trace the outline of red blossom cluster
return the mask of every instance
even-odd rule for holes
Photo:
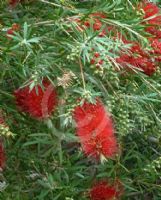
[[[150,76],[151,75],[156,71],[156,63],[154,62],[152,57],[149,52],[143,50],[139,43],[129,41],[125,40],[123,40],[125,44],[131,44],[131,46],[128,50],[128,52],[121,52],[120,57],[116,58],[116,62],[120,64],[120,66],[125,68],[128,69],[132,70],[137,69],[144,72],[145,74]]]
[[[152,27],[154,25],[159,25],[161,24],[161,20],[160,9],[157,5],[151,2],[145,1],[142,3],[141,4],[140,8],[142,8],[144,12],[144,19],[146,19],[146,23],[150,25]]]
[[[44,119],[49,117],[54,109],[55,109],[57,102],[57,95],[56,90],[49,80],[43,80],[42,83],[42,87],[39,85],[34,86],[34,87],[30,92],[30,90],[29,86],[24,87],[17,90],[14,93],[16,99],[16,103],[18,107],[20,110],[29,114],[34,118],[39,119]]]
[[[90,28],[91,24],[93,25],[93,29],[94,31],[98,31],[102,30],[101,31],[99,34],[100,37],[102,37],[106,35],[108,31],[108,28],[107,27],[103,28],[103,24],[101,20],[106,18],[106,15],[102,13],[94,13],[90,15],[89,14],[89,19],[88,19],[84,22],[84,26],[87,26],[85,27]]]
[[[122,52],[119,58],[115,59],[121,66],[130,68],[134,67],[139,69],[143,71],[146,74],[150,76],[155,72],[158,65],[161,60],[161,40],[160,42],[161,36],[161,32],[160,28],[161,24],[161,16],[159,6],[158,8],[156,4],[150,2],[144,1],[143,3],[139,5],[139,9],[142,9],[144,12],[144,17],[143,15],[144,20],[143,24],[146,26],[144,30],[152,35],[148,38],[148,39],[150,43],[150,48],[147,50],[143,49],[140,44],[135,42],[124,40],[123,40],[125,44],[131,44],[131,48],[129,49],[129,53]]]
[[[93,65],[95,65],[95,67],[99,69],[104,62],[101,58],[100,60],[100,53],[96,52],[95,52],[93,56],[93,58],[92,58],[90,63]]]
[[[101,20],[106,18],[106,15],[102,13],[93,13],[88,16],[88,18],[84,21],[83,21],[79,18],[74,19],[70,18],[71,21],[74,21],[77,23],[78,27],[77,27],[79,31],[83,31],[87,29],[88,28],[92,27],[94,31],[100,31],[99,36],[102,37],[106,35],[108,33],[109,29],[106,25],[104,28],[104,24]]]
[[[7,32],[7,36],[10,40],[11,39],[11,35],[14,35],[14,32],[18,31],[19,29],[20,31],[20,25],[16,23],[14,23],[10,29],[9,28]]]
[[[157,62],[160,62],[161,60],[161,16],[160,9],[156,4],[152,3],[148,3],[145,5],[144,3],[142,6],[145,13],[144,18],[146,20],[145,22],[147,26],[146,29],[147,32],[151,34],[151,38],[150,36],[149,41],[151,45],[152,49],[151,53],[154,58]]]
[[[106,111],[103,105],[100,100],[97,99],[95,104],[90,103],[86,101],[84,102],[82,106],[77,106],[74,111],[74,116],[73,114],[76,124],[76,132],[80,140],[82,147],[82,148],[86,155],[99,159],[103,156],[107,158],[109,158],[113,157],[116,153],[118,149],[117,142],[115,137],[114,132],[112,121],[109,115]]]
[[[147,49],[143,48],[139,43],[129,40],[124,40],[121,35],[121,38],[124,44],[130,44],[131,46],[128,50],[128,52],[125,52],[121,51],[119,56],[116,58],[116,62],[122,67],[127,70],[134,71],[134,70],[138,70],[143,72],[147,75],[151,76],[156,70],[161,60],[161,32],[160,28],[161,22],[161,16],[159,7],[155,4],[147,1],[142,2],[144,3],[139,4],[139,5],[138,9],[144,11],[143,18],[144,19],[143,23],[145,26],[145,31],[151,34],[148,39],[150,44],[149,48]],[[89,15],[86,21],[81,22],[81,20],[79,19],[75,20],[78,24],[78,28],[81,32],[87,28],[92,27],[94,31],[100,31],[99,36],[104,37],[112,31],[113,31],[114,36],[117,32],[114,28],[110,26],[104,25],[106,24],[102,22],[102,19],[104,19],[108,17],[103,13],[94,13],[90,15]],[[103,65],[103,60],[98,58],[101,56],[98,52],[93,52],[95,53],[92,53],[91,65],[93,65],[97,68],[98,68]]]
[[[152,47],[151,51],[144,50],[139,43],[128,40],[120,36],[119,36],[121,40],[122,40],[124,44],[130,44],[131,46],[128,50],[128,52],[125,52],[121,51],[120,56],[116,58],[116,62],[122,67],[127,70],[131,68],[130,72],[133,69],[137,70],[136,69],[141,71],[150,76],[151,75],[156,71],[156,67],[158,63],[161,59],[160,53],[161,52],[160,47],[161,42],[155,39],[156,40],[153,39],[151,43],[151,47]],[[103,64],[104,62],[101,58],[100,60],[100,55],[98,52],[94,52],[92,58],[90,62],[90,64],[95,66],[95,67],[99,69]],[[154,56],[154,52],[157,57],[155,56],[152,57],[152,53]]]
[[[123,187],[120,182],[121,181],[116,181],[113,186],[106,181],[101,181],[99,182],[98,182],[94,185],[90,191],[90,199],[93,200],[110,200],[119,199],[123,192]]]

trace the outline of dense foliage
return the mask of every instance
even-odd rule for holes
[[[161,86],[160,68],[161,56],[161,13],[159,1],[119,0],[74,0],[11,0],[1,1],[0,1],[0,130],[0,200],[47,200],[88,200],[126,199],[133,200],[161,200]]]

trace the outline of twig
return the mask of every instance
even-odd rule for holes
[[[84,91],[86,89],[85,78],[84,77],[83,68],[80,57],[79,58],[79,63],[81,74],[83,85]]]

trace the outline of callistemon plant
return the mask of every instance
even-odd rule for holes
[[[159,1],[137,0],[99,0],[95,1],[79,0],[37,0],[6,0],[0,2],[0,122],[0,199],[5,200],[99,200],[112,200],[116,199],[131,200],[161,200],[161,125],[160,121],[161,99],[161,79],[160,75],[161,49],[161,5]]]

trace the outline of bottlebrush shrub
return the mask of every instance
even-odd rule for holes
[[[106,111],[103,105],[100,100],[96,100],[96,104],[89,103],[85,101],[82,106],[77,106],[74,111],[74,118],[76,122],[76,131],[81,143],[83,151],[85,152],[85,154],[93,157],[97,159],[100,159],[102,155],[103,156],[107,158],[111,158],[116,154],[117,150],[117,142],[114,134],[114,130],[113,126],[112,121],[109,115]]]
[[[90,199],[93,200],[107,200],[120,199],[121,194],[122,196],[123,191],[123,187],[119,181],[116,181],[113,186],[106,181],[100,181],[98,182],[94,185],[90,191]]]
[[[56,90],[50,81],[44,79],[42,82],[42,86],[38,85],[35,85],[30,92],[30,86],[27,86],[23,88],[18,89],[14,91],[14,95],[16,100],[16,104],[20,110],[29,114],[34,118],[39,119],[44,119],[49,117],[54,110],[57,103],[57,97]]]
[[[160,39],[161,23],[156,17],[160,16],[160,6],[151,2],[134,0],[130,1],[120,0],[75,1],[71,0],[66,1],[42,0],[29,2],[25,1],[11,1],[17,2],[16,6],[9,5],[9,1],[1,1],[0,6],[1,15],[0,24],[0,79],[0,107],[6,114],[6,118],[11,130],[15,133],[14,138],[7,138],[2,132],[7,125],[1,124],[1,137],[6,137],[2,142],[6,150],[7,166],[0,179],[4,178],[7,186],[2,190],[2,182],[0,181],[0,200],[7,200],[13,199],[20,200],[41,200],[45,199],[52,200],[88,200],[92,198],[118,198],[125,200],[160,199],[161,188],[160,183],[159,164],[155,165],[155,170],[148,169],[148,173],[143,170],[155,160],[160,161],[160,95],[161,88],[160,81]],[[123,196],[119,195],[116,182],[117,176],[122,181],[124,186]],[[22,27],[7,35],[7,29],[15,29],[14,23]],[[96,191],[96,184],[100,189]],[[102,180],[107,180],[103,185]],[[7,36],[14,39],[9,40]],[[76,101],[81,98],[81,102]],[[121,154],[119,149],[121,145]]]

